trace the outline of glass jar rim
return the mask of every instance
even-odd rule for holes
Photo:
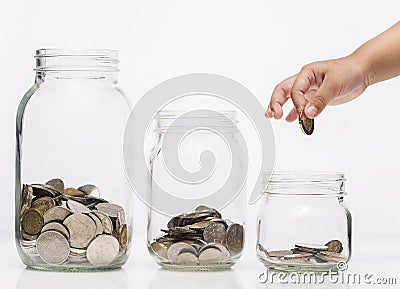
[[[345,194],[344,187],[344,183],[346,180],[344,173],[329,171],[277,171],[270,173],[265,173],[264,181],[265,185],[264,194],[273,195],[294,195],[301,196],[299,195],[308,196],[339,196]],[[319,190],[303,192],[300,190],[292,191],[289,189],[300,188],[314,188],[320,188]]]
[[[111,73],[118,72],[118,51],[110,49],[90,49],[68,48],[48,48],[36,50],[36,54],[34,57],[36,61],[36,68],[33,70],[39,73],[45,72],[49,73],[50,72],[94,72]]]
[[[191,128],[194,123],[200,123],[204,124],[204,127],[210,129],[214,129],[221,132],[233,132],[237,131],[236,124],[239,122],[237,118],[237,111],[233,110],[224,110],[214,111],[220,114],[216,116],[204,115],[187,115],[186,117],[185,113],[190,113],[190,110],[186,111],[182,110],[161,110],[157,112],[154,118],[157,122],[157,127],[153,130],[158,133],[173,132],[184,132]],[[179,118],[179,124],[173,122]],[[183,124],[181,120],[185,121]]]
[[[37,49],[36,52],[35,58],[46,57],[74,56],[80,57],[87,56],[98,56],[109,57],[113,59],[117,60],[118,56],[118,51],[113,49],[97,49],[75,48],[40,48],[42,49]]]

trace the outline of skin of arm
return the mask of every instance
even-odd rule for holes
[[[368,86],[394,77],[400,75],[400,22],[398,22],[383,33],[365,43],[350,55],[342,58],[335,59],[311,63],[304,66],[299,73],[286,79],[277,85],[272,94],[270,102],[266,111],[266,116],[269,118],[281,119],[283,115],[282,106],[286,103],[288,99],[292,99],[294,106],[285,119],[290,122],[295,121],[303,109],[307,117],[314,118],[320,114],[327,105],[338,105],[351,101],[363,93]]]

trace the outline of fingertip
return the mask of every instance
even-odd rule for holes
[[[311,104],[307,106],[305,110],[305,113],[308,118],[314,118],[319,114],[319,110],[313,105]]]
[[[272,103],[271,110],[272,110],[274,114],[274,118],[278,120],[282,118],[283,114],[283,111],[281,107],[278,103]]]

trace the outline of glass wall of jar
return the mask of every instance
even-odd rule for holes
[[[187,112],[160,111],[156,117],[157,126],[155,130],[156,141],[149,159],[149,192],[150,196],[148,230],[148,250],[158,264],[164,268],[175,270],[223,270],[232,267],[242,254],[244,243],[244,225],[246,210],[246,201],[245,180],[247,169],[243,164],[243,147],[237,136],[239,132],[236,126],[236,113],[232,111],[217,113],[211,116],[205,111]]]
[[[18,109],[16,123],[16,183],[15,234],[18,252],[23,263],[30,268],[45,270],[102,270],[120,268],[126,261],[130,251],[132,231],[132,220],[131,209],[133,196],[125,176],[122,153],[124,128],[130,109],[129,102],[117,85],[118,60],[116,50],[80,50],[42,49],[36,51],[36,73],[35,82],[23,98]]]
[[[324,172],[274,172],[266,186],[266,190],[259,202],[259,211],[257,223],[257,257],[267,267],[271,269],[299,272],[303,271],[316,272],[335,270],[346,265],[351,255],[351,229],[352,219],[349,211],[344,204],[345,190],[344,186],[345,178],[342,173]]]

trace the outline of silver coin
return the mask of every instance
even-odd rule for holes
[[[223,256],[223,254],[218,248],[214,247],[210,247],[203,250],[199,253],[199,264],[202,265],[208,265],[213,264],[220,263],[226,260],[225,256]]]
[[[39,255],[43,261],[49,264],[61,264],[65,262],[68,258],[70,251],[70,247],[68,241],[63,234],[56,231],[48,231],[43,233],[38,237],[37,242],[37,249]]]
[[[299,260],[303,260],[308,259],[314,255],[310,253],[304,253],[302,254],[293,254],[287,255],[282,257],[283,260],[291,261],[291,260],[295,261]]]
[[[87,249],[86,256],[88,260],[92,265],[99,266],[104,266],[109,264],[117,257],[119,250],[119,244],[118,240],[114,237],[110,235],[99,235],[91,242]]]
[[[224,244],[226,239],[226,230],[224,225],[220,223],[210,223],[204,230],[203,236],[204,240],[208,243],[217,243]]]
[[[157,242],[153,242],[150,246],[152,250],[157,256],[161,258],[168,259],[167,253],[168,249],[168,246],[164,244],[166,243]]]
[[[50,197],[56,197],[63,194],[57,190],[52,186],[40,184],[33,184],[29,186],[31,186],[33,190],[33,195],[37,197],[49,196]]]
[[[300,250],[306,252],[314,252],[327,251],[328,249],[328,247],[324,245],[314,244],[302,243],[299,243],[295,244],[295,247]]]
[[[231,254],[236,255],[240,254],[242,252],[244,245],[244,230],[242,225],[238,224],[232,224],[227,228],[226,235],[226,242],[227,248]]]
[[[209,207],[204,205],[202,205],[198,206],[195,210],[195,212],[206,211],[208,211],[213,210]]]
[[[100,198],[100,193],[99,188],[94,185],[89,184],[82,186],[78,188],[78,190],[83,192],[88,196],[94,197],[96,198]]]
[[[291,250],[280,250],[278,251],[269,251],[267,252],[270,257],[277,258],[281,258],[287,255],[289,255],[293,254],[293,251]]]
[[[198,265],[199,261],[199,260],[196,254],[192,252],[186,251],[182,251],[184,252],[179,253],[177,263],[181,265],[190,266],[194,266]]]
[[[220,260],[218,261],[223,261],[228,260],[231,254],[230,253],[227,248],[223,245],[218,243],[210,243],[204,246],[199,250],[199,254],[206,250],[210,248],[215,248],[219,250],[221,252],[222,256]]]
[[[70,238],[69,240],[72,247],[80,249],[87,247],[91,241],[95,238],[96,234],[96,225],[92,218],[84,214],[77,213],[79,214],[73,214],[69,216],[65,219],[63,223],[67,228],[70,233]]]
[[[69,209],[74,213],[89,213],[92,211],[84,205],[76,201],[69,199],[66,204]]]
[[[95,216],[97,215],[95,214],[91,212],[92,213],[88,213],[88,217],[89,216],[92,218],[96,225],[96,236],[99,235],[103,234],[103,230],[104,231],[102,222],[99,217]]]
[[[114,218],[118,218],[118,213],[119,213],[125,217],[124,209],[120,206],[116,204],[108,203],[101,203],[96,205],[96,209],[101,212],[106,213],[109,217]]]
[[[63,234],[68,240],[69,238],[69,233],[66,227],[60,223],[56,222],[52,222],[48,223],[42,228],[41,233],[43,233],[47,231],[56,231]]]
[[[113,230],[113,224],[111,220],[108,215],[102,212],[96,211],[92,211],[92,213],[96,215],[101,221],[103,226],[103,233],[106,234],[112,234]]]
[[[186,243],[180,242],[172,244],[168,249],[167,254],[168,259],[174,264],[179,264],[179,260],[178,257],[180,253],[187,252],[191,252],[195,254],[196,254],[195,249],[190,245]]]
[[[327,252],[320,252],[315,255],[315,257],[321,260],[329,262],[343,262],[347,261],[347,257],[339,253],[334,252],[330,252],[326,251]]]
[[[62,222],[69,216],[73,213],[68,209],[63,207],[61,207],[57,206],[50,209],[43,215],[45,225],[46,224],[55,221]]]
[[[46,185],[53,187],[54,189],[60,192],[63,192],[64,188],[65,188],[64,183],[61,179],[55,178],[57,179],[48,180],[50,181],[46,182]]]

